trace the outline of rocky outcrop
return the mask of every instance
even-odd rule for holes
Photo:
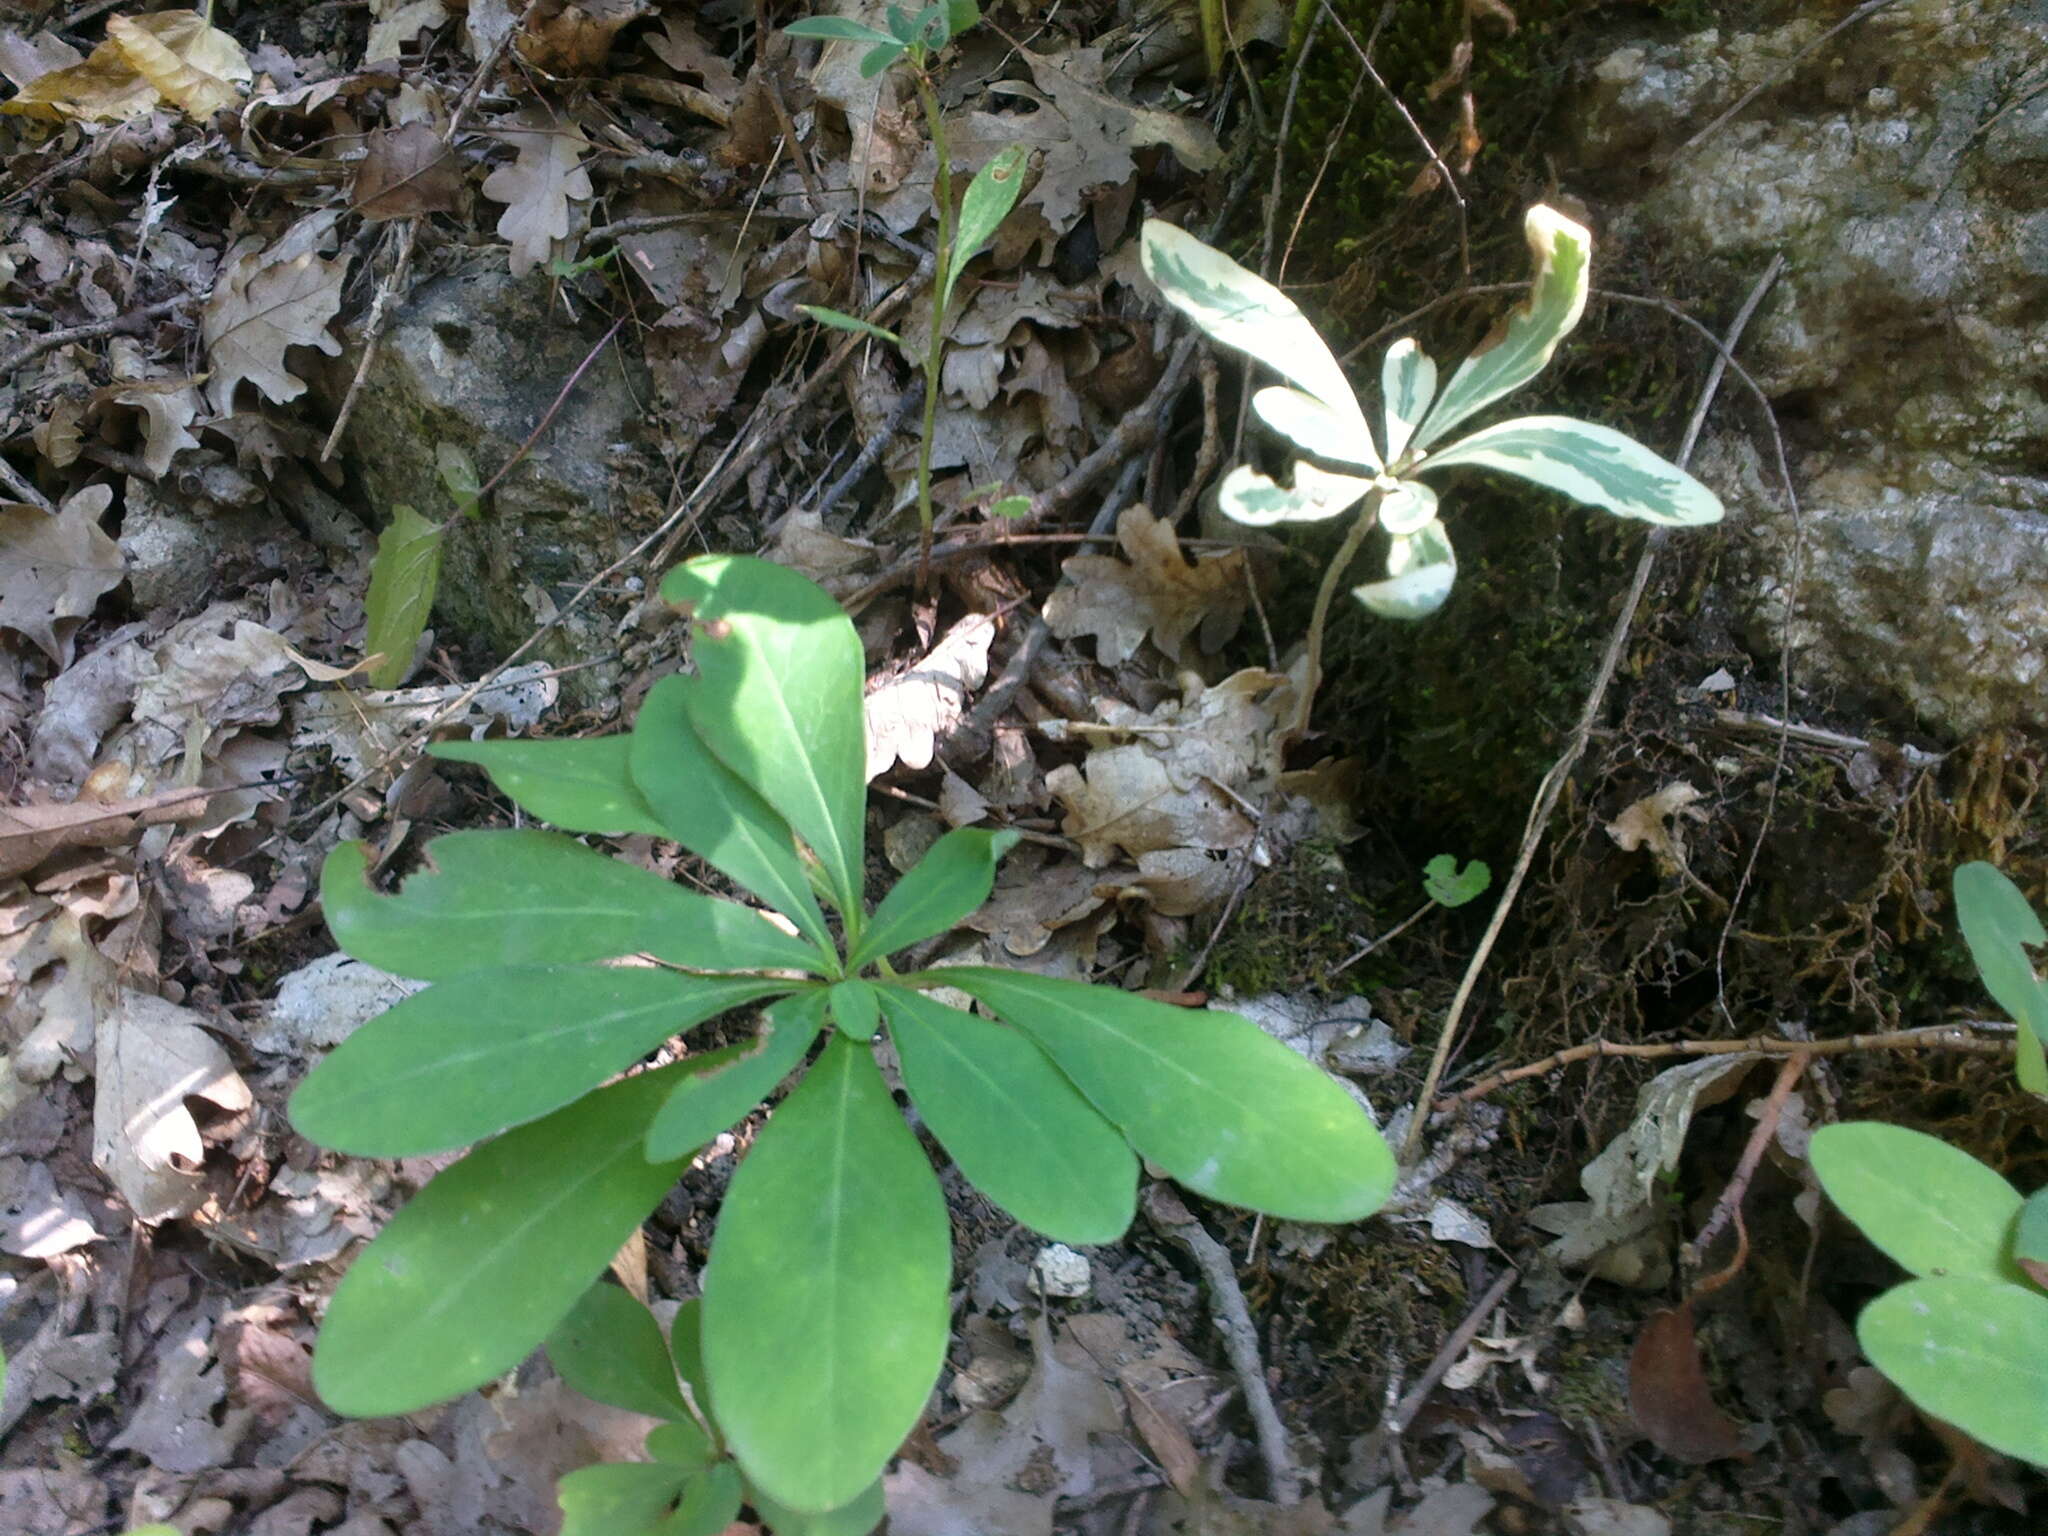
[[[1768,5],[1758,25],[1615,48],[1594,66],[1581,112],[1577,163],[1605,189],[1610,242],[1645,239],[1758,272],[1778,252],[1788,267],[1745,342],[1743,359],[1786,418],[1801,515],[1795,519],[1749,442],[1726,438],[1704,450],[1699,464],[1729,499],[1733,535],[1749,553],[1740,605],[1762,651],[1790,637],[1804,674],[1906,705],[1927,726],[1952,734],[2048,718],[2048,126],[2048,4],[2040,0],[1901,0],[1822,40],[1840,18],[1798,1]],[[1755,86],[1762,92],[1726,121],[1715,121]]]

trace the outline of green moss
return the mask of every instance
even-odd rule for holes
[[[1379,931],[1386,924],[1360,893],[1336,844],[1315,838],[1296,847],[1284,863],[1254,880],[1211,954],[1202,976],[1207,989],[1243,998],[1307,988],[1341,992],[1353,990],[1359,979],[1351,973],[1333,976],[1331,972],[1360,947],[1359,934]]]

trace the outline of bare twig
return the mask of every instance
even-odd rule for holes
[[[443,136],[445,144],[453,144],[466,118],[473,109],[503,56],[515,38],[521,34],[543,0],[527,0],[517,19],[498,40],[486,57],[481,60],[453,110]]]
[[[1428,1111],[1455,1041],[1456,1028],[1529,871],[1563,788],[1584,752],[1614,676],[1666,530],[1652,530],[1616,619],[1570,743],[1543,778],[1528,817],[1518,856],[1493,913],[1452,1000],[1417,1102],[1401,1157],[1404,1163],[1414,1162],[1430,1117]],[[1766,292],[1784,266],[1783,256],[1774,256],[1731,324],[1728,342],[1719,349],[1723,358],[1732,351]],[[1725,369],[1719,358],[1708,377],[1676,461],[1681,468],[1688,462]]]
[[[397,251],[391,270],[377,288],[365,326],[363,352],[319,457],[323,463],[332,458],[377,354],[393,298],[403,286],[409,273],[419,222],[418,216],[402,220]]]
[[[1716,710],[1715,725],[1733,732],[1781,735],[1803,744],[1826,749],[1854,752],[1872,750],[1871,741],[1831,730],[1785,721],[1760,712],[1731,709]],[[1948,754],[1931,752],[1908,744],[1898,744],[1894,748],[1906,764],[1918,771],[1934,767],[1945,761]]]
[[[1695,1264],[1704,1256],[1711,1242],[1732,1217],[1740,1226],[1740,1207],[1764,1152],[1775,1135],[1786,1099],[1814,1056],[1811,1049],[1790,1052],[1783,1061],[1736,1168],[1706,1223],[1688,1249],[1688,1258]],[[1742,1254],[1738,1253],[1737,1262],[1709,1283],[1703,1283],[1696,1295],[1703,1295],[1720,1286],[1738,1270]]]
[[[1458,1361],[1519,1277],[1519,1270],[1510,1266],[1489,1288],[1446,1339],[1417,1381],[1387,1412],[1378,1426],[1368,1435],[1358,1454],[1358,1461],[1377,1472],[1375,1464],[1400,1440],[1449,1370]]]
[[[1267,1471],[1271,1498],[1283,1506],[1293,1505],[1301,1498],[1302,1476],[1267,1383],[1260,1355],[1257,1330],[1251,1318],[1228,1251],[1214,1239],[1167,1185],[1155,1182],[1145,1193],[1144,1208],[1157,1230],[1189,1252],[1205,1282],[1228,1359],[1238,1379]]]
[[[27,341],[0,359],[0,377],[9,377],[24,364],[48,352],[76,342],[119,333],[141,325],[145,322],[178,312],[202,301],[206,295],[186,294],[110,317],[44,333]]]
[[[0,457],[0,487],[4,489],[18,501],[35,506],[45,512],[54,512],[54,508],[50,501],[25,478],[4,457]]]
[[[1611,1042],[1600,1038],[1552,1053],[1541,1060],[1493,1074],[1437,1102],[1434,1108],[1440,1112],[1475,1101],[1514,1083],[1549,1074],[1576,1063],[1604,1057],[1656,1060],[1736,1054],[1829,1056],[1873,1051],[1932,1050],[1985,1055],[2011,1055],[2012,1042],[1979,1038],[1971,1030],[1997,1027],[1994,1021],[1970,1021],[1959,1024],[1813,1040],[1793,1040],[1771,1037],[1643,1043]]]

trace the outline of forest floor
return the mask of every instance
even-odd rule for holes
[[[1488,143],[1483,67],[1507,7],[1474,3],[1405,34],[1374,6],[1319,21],[1312,73],[1285,63],[1292,6],[1235,6],[1222,83],[1212,85],[1196,8],[1005,5],[949,49],[936,77],[959,183],[1010,142],[1032,150],[1026,192],[959,289],[933,425],[937,543],[921,584],[914,495],[936,162],[907,80],[785,37],[764,8],[670,0],[246,0],[215,15],[27,1],[0,34],[0,581],[0,1531],[85,1536],[161,1520],[187,1536],[459,1536],[556,1531],[555,1478],[592,1460],[636,1457],[646,1422],[576,1396],[540,1357],[479,1393],[401,1420],[342,1421],[320,1404],[308,1369],[322,1307],[352,1255],[447,1159],[345,1159],[294,1134],[284,1101],[323,1052],[394,998],[392,980],[334,957],[317,897],[321,860],[353,837],[395,878],[443,831],[511,820],[485,778],[420,754],[435,737],[616,732],[682,653],[680,628],[646,596],[674,560],[704,550],[759,552],[817,579],[853,612],[869,657],[870,846],[900,871],[950,825],[1007,825],[1026,835],[956,952],[1238,1009],[1352,1082],[1398,1140],[1462,980],[1473,982],[1418,1158],[1386,1214],[1334,1231],[1207,1207],[1090,1253],[1075,1295],[1044,1295],[1041,1243],[955,1180],[956,1342],[940,1390],[890,1478],[893,1532],[1284,1533],[2027,1531],[2048,1506],[2041,1477],[1919,1417],[1857,1353],[1854,1315],[1897,1271],[1822,1207],[1803,1147],[1824,1120],[1883,1117],[1950,1137],[2032,1187],[2048,1176],[2048,1137],[1952,929],[1948,870],[1990,856],[2035,890],[2044,854],[2040,747],[2012,737],[1932,743],[1894,722],[1837,716],[1734,641],[1713,597],[1714,535],[1662,551],[1640,616],[1618,609],[1642,536],[1550,508],[1478,537],[1447,626],[1396,640],[1343,613],[1314,733],[1285,743],[1322,546],[1218,527],[1202,493],[1248,452],[1238,369],[1171,322],[1137,268],[1139,218],[1167,216],[1261,264],[1348,343],[1424,310],[1431,345],[1476,341],[1519,281],[1527,165]],[[690,1297],[745,1129],[710,1146],[614,1268],[646,1300]],[[371,675],[371,566],[401,499],[445,541],[436,627]],[[1657,396],[1668,451],[1693,405],[1616,368],[1680,375],[1626,316],[1592,319],[1564,397]],[[1492,865],[1492,887],[1456,911],[1427,899],[1424,868],[1445,850]],[[896,328],[904,351],[810,321],[806,303]],[[1822,1056],[1799,1045],[1957,1024],[1945,1034]],[[1258,1360],[1231,1359],[1213,1316],[1248,1308]],[[1382,216],[1383,237],[1328,239],[1328,207]],[[675,875],[677,848],[630,836],[611,851]],[[1522,838],[1546,769],[1562,760],[1557,807]],[[1623,664],[1578,729],[1609,636]]]

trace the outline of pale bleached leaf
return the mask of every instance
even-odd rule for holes
[[[592,196],[592,184],[579,159],[590,144],[571,121],[528,106],[500,125],[499,135],[517,148],[514,160],[493,170],[481,186],[485,197],[507,205],[495,228],[510,244],[510,271],[517,278],[552,259],[555,243],[569,237],[573,213]]]

